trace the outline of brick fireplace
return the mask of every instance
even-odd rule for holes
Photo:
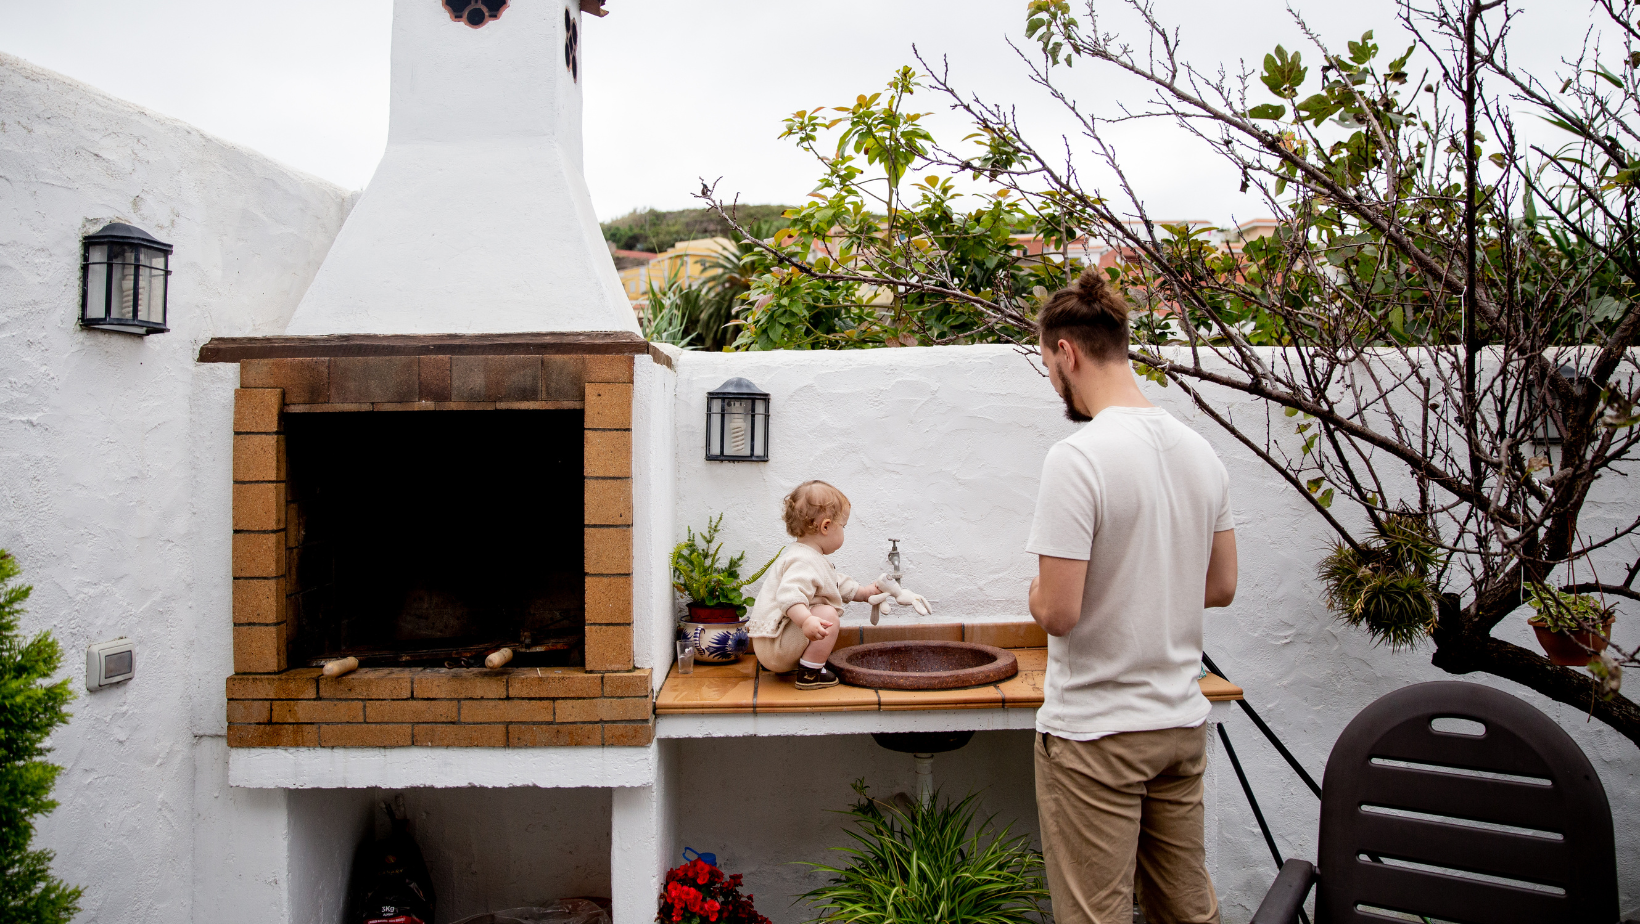
[[[226,684],[230,747],[648,745],[654,733],[650,671],[633,669],[631,428],[633,357],[648,345],[632,334],[370,335],[217,339],[204,346],[199,359],[240,364],[233,425],[232,601],[234,672]],[[322,677],[319,664],[351,653],[366,665],[342,677]],[[484,651],[502,644],[516,649],[515,662],[494,671],[480,666]]]

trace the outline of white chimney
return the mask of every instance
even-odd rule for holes
[[[580,59],[580,0],[395,0],[389,140],[382,160],[286,328],[290,335],[615,331],[639,330],[601,234],[583,176],[581,134],[583,64]]]

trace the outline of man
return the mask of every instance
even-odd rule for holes
[[[1054,916],[1058,924],[1129,924],[1135,889],[1150,924],[1217,924],[1220,914],[1205,864],[1202,792],[1209,704],[1198,688],[1204,607],[1229,606],[1236,588],[1236,556],[1227,471],[1205,439],[1145,399],[1128,364],[1128,307],[1097,269],[1088,269],[1072,287],[1052,295],[1038,317],[1042,358],[1071,420],[1088,424],[1051,449],[1045,461],[1028,549],[1039,556],[1039,574],[1030,588],[1030,612],[1050,636],[1044,703],[1038,713],[1035,750],[1036,794]]]

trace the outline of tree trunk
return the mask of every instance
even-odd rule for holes
[[[1432,663],[1443,670],[1455,674],[1483,672],[1514,681],[1556,701],[1589,713],[1640,746],[1640,706],[1620,694],[1602,700],[1592,677],[1569,668],[1554,665],[1545,658],[1523,648],[1491,637],[1457,633],[1447,634],[1438,630]]]

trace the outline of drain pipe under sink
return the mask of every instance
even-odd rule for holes
[[[876,743],[887,749],[912,755],[914,759],[915,787],[915,797],[920,807],[927,807],[931,805],[934,793],[933,760],[935,754],[955,750],[964,746],[972,739],[974,731],[948,732],[908,732],[896,733],[874,732],[872,736]]]
[[[934,786],[932,768],[934,755],[929,753],[918,753],[913,755],[914,759],[916,783],[916,798],[919,805],[926,808],[931,804],[934,791]]]

